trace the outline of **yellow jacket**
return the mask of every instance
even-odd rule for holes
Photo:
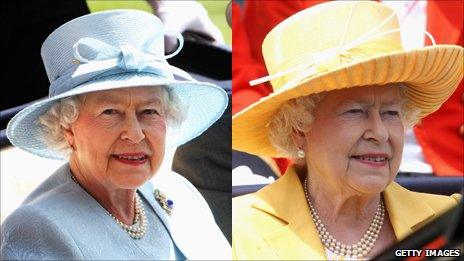
[[[232,255],[234,260],[249,260],[253,259],[268,260],[293,260],[297,259],[310,260],[322,260],[327,259],[323,246],[318,236],[316,228],[309,213],[302,186],[293,168],[275,182],[267,186],[255,193],[239,197],[233,199],[233,230]],[[402,187],[393,181],[382,193],[392,226],[398,240],[400,240],[451,207],[456,205],[461,195],[446,196],[413,192]]]

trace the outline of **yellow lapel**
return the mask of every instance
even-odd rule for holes
[[[402,187],[394,181],[384,190],[383,196],[390,220],[396,236],[398,240],[402,239],[426,222],[428,221],[436,215],[435,211],[417,194]]]
[[[316,228],[309,213],[309,209],[305,198],[303,189],[299,179],[293,168],[289,168],[286,174],[281,177],[272,184],[255,193],[255,199],[252,205],[253,207],[276,217],[287,223],[287,224],[278,229],[271,231],[264,236],[265,240],[279,257],[286,260],[297,259],[327,259],[326,255],[322,244],[318,236]],[[436,215],[435,211],[417,194],[410,191],[402,187],[393,181],[382,193],[390,220],[396,236],[399,241]]]
[[[290,168],[285,174],[272,184],[255,193],[256,200],[252,206],[255,208],[274,216],[288,223],[277,230],[271,231],[263,237],[265,240],[279,257],[284,260],[300,259],[313,260],[319,260],[327,258],[322,244],[318,236],[316,228],[310,215],[308,206],[305,198],[303,189],[299,179],[293,168]]]

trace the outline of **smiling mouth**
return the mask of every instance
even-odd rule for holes
[[[385,167],[390,159],[387,155],[357,155],[350,158],[354,159],[357,162],[369,167],[376,168],[380,168]]]
[[[148,158],[148,155],[132,156],[115,155],[112,155],[119,159],[127,160],[138,161],[143,160]]]
[[[141,165],[145,164],[148,160],[149,155],[142,153],[135,153],[133,154],[113,154],[112,157],[119,162],[124,164],[131,165]]]
[[[363,161],[380,162],[384,162],[388,160],[388,158],[386,157],[377,157],[361,156],[352,156],[352,158],[358,159]]]

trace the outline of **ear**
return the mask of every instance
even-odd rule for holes
[[[307,146],[306,138],[305,134],[302,132],[297,131],[293,131],[292,135],[292,139],[297,148],[301,149],[305,151],[306,151],[306,144]]]
[[[74,134],[71,126],[68,128],[64,128],[62,125],[61,130],[62,128],[62,132],[65,137],[65,138],[70,146],[71,146],[73,150],[76,150],[75,140],[74,138]]]

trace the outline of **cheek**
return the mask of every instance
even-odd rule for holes
[[[390,138],[393,151],[399,159],[400,158],[401,158],[402,153],[404,144],[404,130],[403,126],[399,126],[392,128],[392,130],[390,132]]]
[[[146,135],[149,136],[157,138],[165,137],[167,127],[166,125],[166,121],[163,119],[157,118],[159,119],[145,119],[143,124],[145,125]]]
[[[326,128],[325,131],[326,138],[330,143],[332,147],[332,150],[336,151],[339,156],[346,158],[352,151],[356,146],[358,142],[362,139],[363,132],[363,128],[361,124],[351,121],[336,121],[334,124]]]
[[[146,125],[145,129],[145,133],[147,141],[149,142],[151,147],[153,147],[155,153],[160,153],[162,150],[164,154],[164,152],[166,133],[166,124],[164,120],[159,120],[155,121],[151,121],[149,124]]]
[[[331,120],[329,121],[319,121],[316,126],[312,128],[307,137],[307,143],[309,147],[309,153],[316,156],[319,159],[320,163],[324,162],[330,166],[330,168],[345,168],[348,160],[348,156],[353,149],[362,134],[361,133],[359,125],[344,121]]]
[[[76,154],[81,165],[89,171],[96,173],[103,173],[108,163],[108,156],[115,141],[118,135],[112,135],[112,132],[104,128],[99,127],[96,125],[85,124],[76,129],[75,135],[77,148]]]
[[[109,127],[103,126],[101,121],[97,121],[94,119],[89,118],[85,119],[81,119],[76,125],[75,132],[76,141],[79,143],[76,145],[81,145],[81,148],[87,152],[96,154],[105,149],[103,148],[109,147],[112,142],[114,142],[114,136],[116,136]]]
[[[151,128],[150,131],[146,132],[146,138],[148,145],[152,151],[152,155],[150,159],[151,171],[154,172],[158,171],[159,168],[164,158],[165,152],[165,144],[166,128],[161,128],[161,125],[160,128]]]

